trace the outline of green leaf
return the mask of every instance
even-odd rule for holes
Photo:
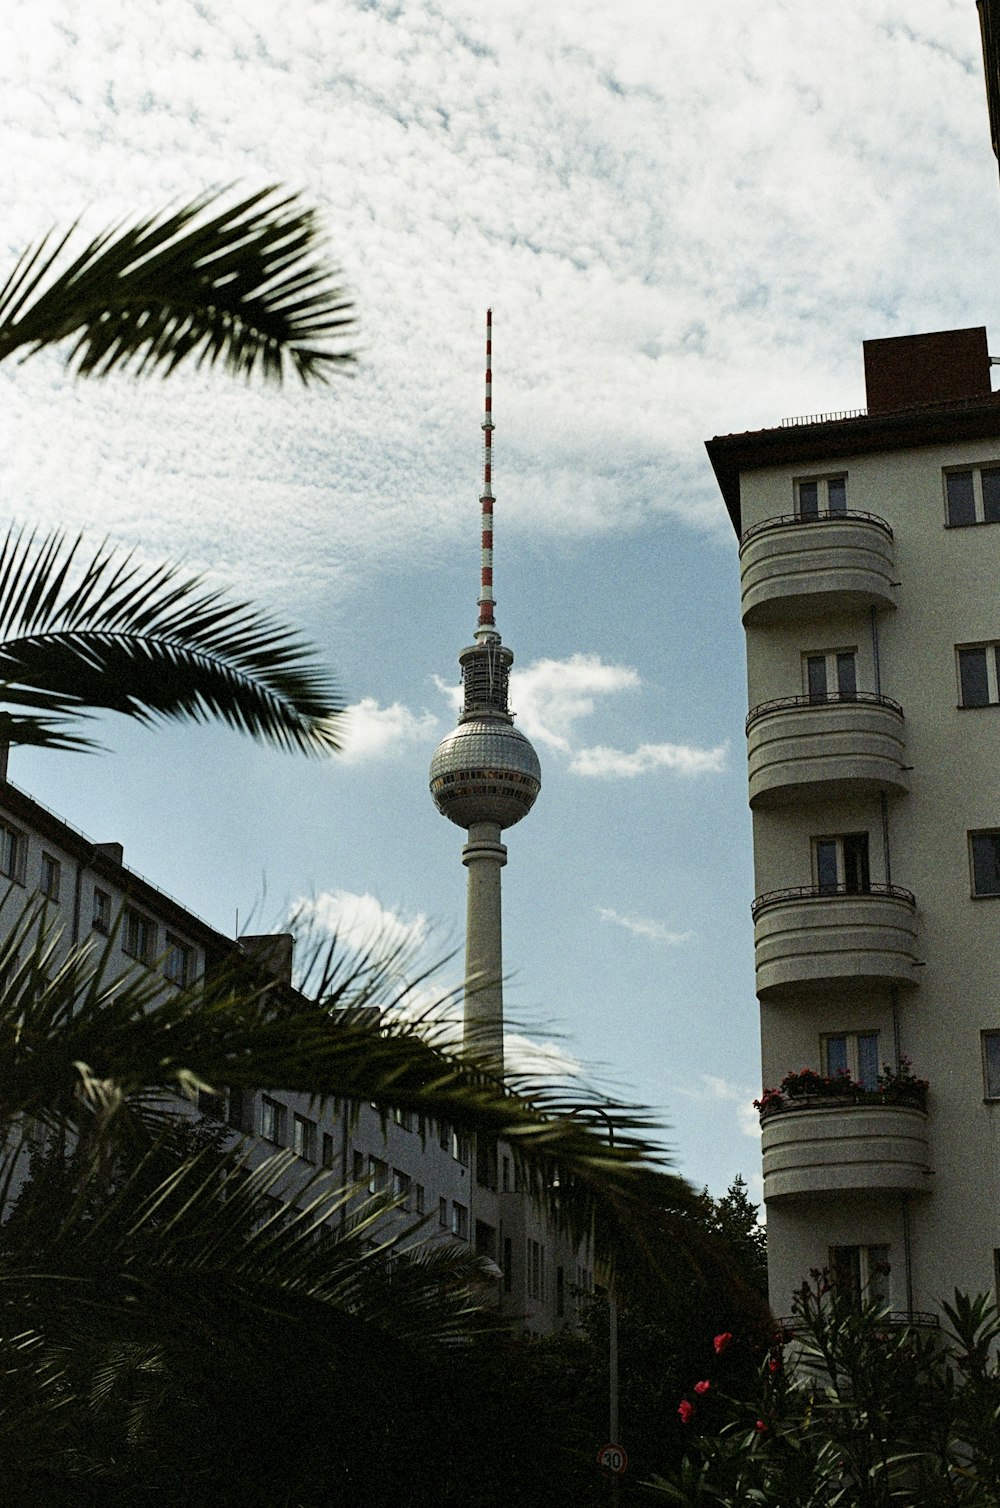
[[[349,368],[354,358],[342,343],[354,333],[353,304],[337,280],[339,273],[323,258],[315,212],[272,186],[224,208],[219,194],[204,194],[183,207],[103,232],[76,252],[77,226],[60,236],[52,233],[22,255],[0,293],[0,360],[16,351],[31,352],[73,338],[68,360],[81,374],[102,376],[120,367],[168,375],[184,360],[211,367],[220,361],[233,374],[281,382],[290,369],[306,383]]]
[[[165,565],[147,567],[104,544],[86,557],[80,539],[69,540],[59,531],[43,536],[11,528],[0,545],[0,704],[29,712],[0,711],[0,734],[10,742],[61,748],[86,748],[90,742],[73,730],[73,724],[94,709],[112,710],[144,722],[172,719],[203,721],[212,718],[285,749],[321,755],[338,749],[337,719],[343,708],[330,678],[302,641],[267,615]]]

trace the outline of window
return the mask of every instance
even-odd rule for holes
[[[334,1164],[334,1140],[333,1135],[327,1132],[323,1132],[322,1137],[322,1166],[326,1169],[332,1168]]]
[[[233,1087],[228,1090],[227,1098],[228,1102],[227,1122],[233,1128],[239,1130],[252,1130],[252,1126],[245,1125],[244,1119],[248,1098],[252,1105],[252,1097],[246,1097],[243,1090],[237,1087]]]
[[[487,1222],[477,1219],[475,1223],[475,1247],[477,1255],[495,1261],[497,1245],[497,1230]]]
[[[293,1117],[293,1150],[296,1155],[310,1162],[315,1162],[316,1138],[316,1123],[309,1119],[296,1114]]]
[[[829,516],[844,515],[847,510],[846,487],[846,475],[802,479],[796,483],[797,514],[801,519],[807,521]]]
[[[398,1169],[393,1169],[392,1180],[392,1190],[393,1198],[399,1201],[403,1209],[409,1211],[411,1194],[411,1179],[409,1175]]]
[[[95,888],[93,895],[92,928],[105,935],[109,934],[111,922],[111,896],[102,890]]]
[[[503,1238],[502,1257],[503,1287],[505,1292],[511,1293],[513,1285],[513,1244],[511,1238]]]
[[[23,884],[23,878],[26,843],[24,835],[16,829],[5,825],[0,825],[0,873],[10,879]]]
[[[464,1167],[468,1167],[470,1163],[470,1138],[466,1133],[462,1133],[452,1130],[451,1135],[451,1156]]]
[[[423,1184],[417,1183],[415,1186],[415,1210],[417,1214],[422,1215],[425,1213],[425,1207],[426,1201],[425,1188]]]
[[[152,919],[131,907],[126,907],[123,914],[122,948],[125,953],[144,963],[149,963],[155,955],[156,941],[156,924]]]
[[[810,702],[823,702],[829,700],[854,700],[857,694],[855,650],[851,649],[803,655],[804,683]]]
[[[544,1280],[545,1276],[544,1265],[544,1246],[531,1238],[527,1238],[527,1247],[528,1293],[532,1299],[543,1300],[545,1296]]]
[[[452,1202],[452,1216],[451,1229],[454,1236],[464,1240],[468,1240],[469,1230],[469,1213],[467,1207],[456,1201]]]
[[[411,1133],[413,1127],[413,1115],[412,1111],[395,1108],[392,1113],[394,1122],[404,1130]]]
[[[831,1246],[829,1267],[832,1281],[835,1287],[848,1296],[857,1304],[876,1302],[889,1305],[889,1285],[887,1280],[890,1272],[888,1245],[859,1246]]]
[[[845,1073],[867,1090],[876,1090],[879,1071],[879,1035],[876,1031],[827,1036],[823,1041],[823,1057],[826,1074],[831,1077]]]
[[[476,1155],[476,1170],[477,1184],[481,1187],[496,1190],[498,1186],[497,1145],[495,1141],[485,1136],[477,1136],[475,1145]]]
[[[352,1158],[352,1178],[355,1183],[360,1184],[364,1182],[365,1178],[365,1159],[363,1153],[355,1149]]]
[[[515,1188],[515,1179],[510,1156],[504,1155],[502,1159],[502,1192],[513,1192]]]
[[[368,1191],[371,1194],[383,1193],[388,1189],[389,1170],[386,1162],[371,1155],[368,1160]]]
[[[816,880],[819,891],[825,894],[857,894],[869,892],[870,887],[868,852],[868,833],[813,839]]]
[[[969,837],[972,877],[972,895],[976,897],[993,896],[1000,895],[1000,831],[970,832]]]
[[[61,867],[59,861],[49,854],[43,852],[41,864],[41,893],[48,899],[54,902],[59,901]]]
[[[452,1134],[451,1128],[448,1122],[441,1120],[438,1126],[439,1144],[442,1151],[450,1151]]]
[[[982,1032],[983,1069],[984,1073],[985,1099],[1000,1099],[1000,1030]]]
[[[960,707],[975,707],[998,704],[1000,697],[998,690],[998,667],[1000,663],[1000,645],[993,643],[979,645],[957,646],[956,651],[958,671]]]
[[[286,1109],[284,1105],[264,1094],[261,1099],[260,1116],[260,1134],[262,1138],[278,1145],[284,1145]]]
[[[448,1226],[448,1206],[447,1199],[443,1196],[439,1198],[438,1222],[440,1227],[446,1229]]]
[[[186,987],[191,981],[193,971],[192,967],[194,950],[177,937],[168,932],[166,936],[166,952],[163,964],[164,977],[172,983],[182,988]]]
[[[222,1122],[226,1122],[228,1118],[227,1109],[227,1096],[225,1091],[214,1092],[206,1090],[199,1090],[197,1102],[199,1113],[209,1118]]]
[[[1000,467],[979,467],[945,472],[944,478],[947,526],[960,527],[984,523],[1000,522]]]

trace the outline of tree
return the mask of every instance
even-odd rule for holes
[[[80,749],[90,744],[75,729],[90,709],[109,709],[143,720],[214,717],[280,746],[318,754],[337,749],[336,714],[343,710],[330,678],[293,634],[257,611],[165,566],[147,568],[103,545],[89,555],[58,532],[39,537],[11,528],[0,551],[0,742]],[[187,205],[99,235],[77,249],[78,230],[49,235],[22,255],[0,292],[0,360],[72,341],[66,361],[80,374],[101,377],[119,369],[168,375],[186,362],[280,383],[290,369],[306,383],[349,368],[353,358],[341,343],[354,330],[351,304],[321,254],[315,214],[271,188],[224,207],[218,196],[204,195]]]
[[[86,947],[65,950],[36,913],[14,924],[0,950],[0,1123],[7,1129],[6,1171],[11,1174],[28,1145],[44,1148],[0,1233],[0,1428],[8,1421],[8,1481],[14,1494],[44,1483],[51,1499],[137,1495],[139,1480],[162,1480],[173,1501],[202,1502],[207,1483],[233,1477],[235,1500],[245,1500],[246,1474],[283,1492],[291,1479],[300,1504],[398,1503],[403,1465],[380,1463],[380,1451],[405,1447],[408,1472],[419,1453],[427,1477],[407,1488],[411,1504],[469,1501],[467,1478],[434,1451],[437,1437],[459,1442],[434,1401],[481,1324],[483,1265],[465,1249],[423,1246],[418,1230],[387,1247],[380,1202],[355,1212],[342,1232],[337,1215],[357,1191],[340,1190],[328,1175],[285,1188],[296,1161],[286,1156],[254,1168],[244,1151],[177,1124],[178,1098],[205,1087],[255,1088],[262,1083],[423,1112],[509,1143],[526,1182],[575,1229],[595,1224],[610,1255],[635,1245],[654,1178],[661,1183],[661,1205],[687,1203],[687,1185],[655,1169],[646,1118],[621,1106],[614,1155],[559,1091],[521,1079],[518,1093],[392,1015],[408,996],[393,960],[366,958],[347,971],[331,956],[320,957],[309,991],[280,991],[239,967],[218,971],[193,993],[163,992],[154,973],[115,977],[110,946],[98,958]],[[300,1416],[265,1429],[257,1419],[279,1381],[304,1388],[331,1416],[306,1447]],[[470,1356],[457,1370],[469,1382],[490,1363]],[[367,1005],[384,1005],[382,1030],[372,1029]],[[378,1444],[389,1417],[399,1432]]]

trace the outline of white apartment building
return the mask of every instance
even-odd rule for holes
[[[304,1095],[263,1088],[254,1092],[202,1097],[199,1109],[244,1135],[252,1162],[283,1148],[294,1153],[297,1175],[289,1179],[288,1193],[313,1171],[330,1170],[340,1183],[358,1186],[355,1208],[370,1194],[391,1194],[398,1202],[397,1220],[410,1228],[422,1220],[418,1237],[466,1242],[495,1264],[497,1308],[540,1334],[577,1321],[577,1288],[592,1288],[591,1262],[545,1220],[518,1184],[509,1149],[484,1147],[449,1125],[400,1111],[386,1119],[372,1105],[329,1101],[321,1105]],[[125,864],[120,843],[94,842],[0,776],[0,895],[7,894],[0,912],[0,927],[9,932],[31,897],[44,898],[49,919],[67,946],[91,939],[110,950],[107,966],[111,978],[142,966],[161,975],[164,990],[185,990],[241,950],[289,988],[292,982],[293,940],[289,933],[226,938]],[[337,1220],[351,1217],[346,1206]]]
[[[957,1287],[974,1293],[996,1288],[1000,1238],[1000,615],[1000,395],[992,394],[984,328],[865,342],[867,411],[792,419],[777,428],[714,438],[706,446],[740,542],[741,591],[748,677],[747,749],[755,867],[755,959],[764,1088],[762,1143],[772,1308],[788,1315],[791,1293],[814,1268],[825,1268],[912,1316],[931,1311]]]

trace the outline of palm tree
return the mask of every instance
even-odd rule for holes
[[[154,972],[117,975],[113,948],[66,947],[36,907],[13,919],[0,946],[0,1127],[7,1129],[5,1219],[0,1225],[0,1438],[6,1425],[11,1481],[46,1483],[50,1494],[86,1503],[85,1489],[127,1497],[134,1472],[153,1471],[196,1428],[197,1407],[225,1421],[191,1460],[210,1477],[229,1436],[254,1440],[245,1410],[256,1383],[248,1358],[341,1400],[328,1423],[325,1450],[349,1459],[352,1445],[335,1430],[371,1428],[392,1399],[400,1408],[415,1376],[431,1376],[439,1357],[467,1344],[481,1323],[484,1265],[465,1248],[426,1246],[418,1228],[387,1235],[385,1200],[363,1205],[330,1174],[297,1182],[287,1153],[258,1166],[243,1148],[177,1125],[178,1101],[202,1088],[255,1089],[261,1084],[424,1113],[511,1146],[524,1184],[576,1232],[593,1229],[603,1252],[647,1250],[665,1213],[689,1206],[694,1193],[660,1167],[647,1116],[626,1106],[613,1107],[618,1134],[613,1149],[606,1144],[595,1104],[527,1078],[503,1083],[405,1021],[411,987],[401,981],[399,955],[364,957],[348,968],[334,949],[317,960],[308,990],[282,991],[254,976],[238,954],[192,992],[164,992]],[[356,1481],[315,1497],[323,1505],[357,1502]],[[11,1202],[27,1147],[39,1147],[31,1180]],[[371,1005],[380,1006],[380,1027],[371,1026]]]
[[[328,673],[312,661],[306,646],[270,618],[164,566],[147,568],[103,545],[90,553],[58,532],[39,537],[11,528],[0,553],[0,741],[70,749],[90,746],[74,727],[89,709],[109,709],[142,719],[214,717],[280,746],[317,754],[337,749],[335,716],[343,710]],[[315,214],[295,199],[270,188],[227,206],[215,194],[96,236],[77,249],[78,229],[48,235],[23,254],[0,291],[0,360],[70,341],[66,362],[79,374],[102,377],[119,368],[166,376],[185,361],[279,383],[292,370],[306,384],[349,369],[354,357],[342,344],[354,329],[351,303],[322,254]]]

